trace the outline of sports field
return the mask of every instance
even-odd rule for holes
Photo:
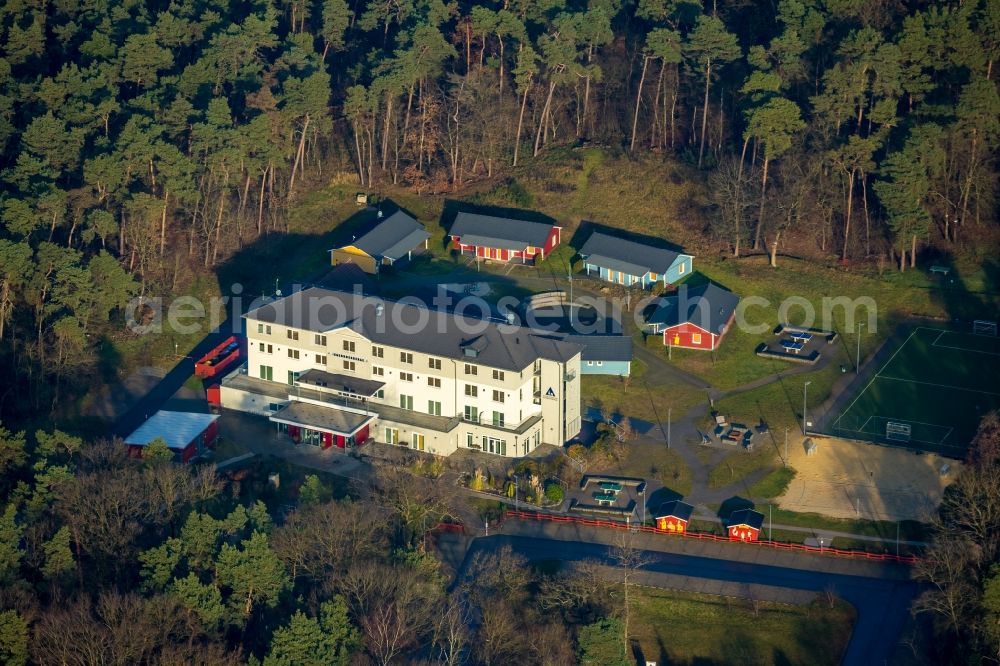
[[[842,412],[828,421],[831,434],[934,452],[954,457],[963,457],[982,416],[989,411],[1000,408],[1000,337],[920,327],[913,330],[899,347],[854,398],[848,402]]]

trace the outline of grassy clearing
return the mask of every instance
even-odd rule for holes
[[[789,296],[801,297],[810,303],[817,316],[812,325],[840,332],[843,338],[823,351],[832,355],[835,365],[844,363],[853,368],[857,340],[856,321],[867,322],[867,308],[857,307],[852,322],[848,320],[846,307],[824,307],[823,298],[845,297],[849,299],[874,298],[878,325],[874,331],[864,328],[861,343],[862,356],[869,354],[891,333],[899,321],[914,314],[939,317],[949,315],[954,306],[947,301],[948,296],[960,299],[961,295],[927,287],[929,278],[921,272],[912,278],[884,279],[875,274],[826,267],[811,261],[783,259],[777,269],[770,269],[765,258],[757,256],[736,260],[718,260],[707,257],[694,260],[699,280],[710,279],[745,296],[750,295],[766,298],[770,305],[749,307],[746,312],[747,323],[764,329],[758,333],[751,333],[734,326],[717,352],[710,354],[689,350],[675,350],[673,358],[677,365],[706,379],[718,388],[725,390],[773,373],[789,366],[779,361],[757,358],[753,352],[760,342],[773,339],[772,331],[782,318],[778,306]],[[784,317],[796,324],[805,324],[803,307],[796,305],[789,308]]]
[[[760,446],[751,452],[742,451],[734,451],[726,455],[709,473],[708,484],[710,488],[718,488],[737,483],[757,471],[774,465],[778,455],[771,446]]]
[[[666,489],[683,496],[689,495],[692,487],[692,476],[691,471],[680,455],[662,445],[656,444],[631,445],[626,459],[613,471],[618,474],[648,479],[658,479]]]
[[[641,359],[633,359],[631,379],[627,382],[622,378],[613,376],[591,375],[583,375],[581,388],[585,410],[590,408],[607,411],[614,415],[623,415],[646,422],[654,426],[661,425],[665,431],[668,414],[675,420],[704,399],[703,394],[687,391],[682,392],[671,386],[660,386],[646,382],[648,367]]]
[[[849,640],[856,613],[848,603],[837,600],[832,606],[818,600],[806,606],[759,602],[756,615],[749,600],[648,588],[641,588],[635,594],[634,635],[642,647],[645,658],[663,663],[688,663],[748,664],[767,663],[810,664],[838,664]]]
[[[749,493],[751,497],[760,498],[772,498],[777,497],[783,494],[794,477],[796,473],[792,468],[780,468],[773,471],[761,479],[750,487]]]

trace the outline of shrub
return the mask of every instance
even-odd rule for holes
[[[557,483],[548,483],[545,489],[545,496],[551,503],[559,503],[563,501],[565,494],[564,490],[561,484]]]

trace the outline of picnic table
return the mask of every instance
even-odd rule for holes
[[[601,489],[607,493],[616,495],[624,488],[620,483],[612,482],[606,482],[600,482],[598,485]]]
[[[594,500],[600,505],[611,505],[616,501],[617,497],[614,493],[594,493],[593,496]]]
[[[781,346],[787,351],[791,351],[797,354],[804,348],[804,344],[802,342],[798,342],[791,340],[781,340]]]
[[[947,276],[950,272],[950,268],[946,266],[936,265],[932,265],[929,269],[931,273],[939,273]]]
[[[803,343],[807,342],[812,339],[812,334],[807,332],[795,332],[790,334],[791,339],[795,342],[799,342]]]

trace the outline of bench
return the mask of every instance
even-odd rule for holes
[[[791,340],[795,342],[805,343],[809,341],[813,337],[812,334],[805,332],[790,333]]]
[[[781,346],[787,351],[791,351],[797,354],[804,348],[804,344],[800,342],[796,342],[792,340],[781,340]]]
[[[939,273],[947,276],[950,272],[950,268],[946,266],[937,265],[933,265],[929,269],[931,273]]]

